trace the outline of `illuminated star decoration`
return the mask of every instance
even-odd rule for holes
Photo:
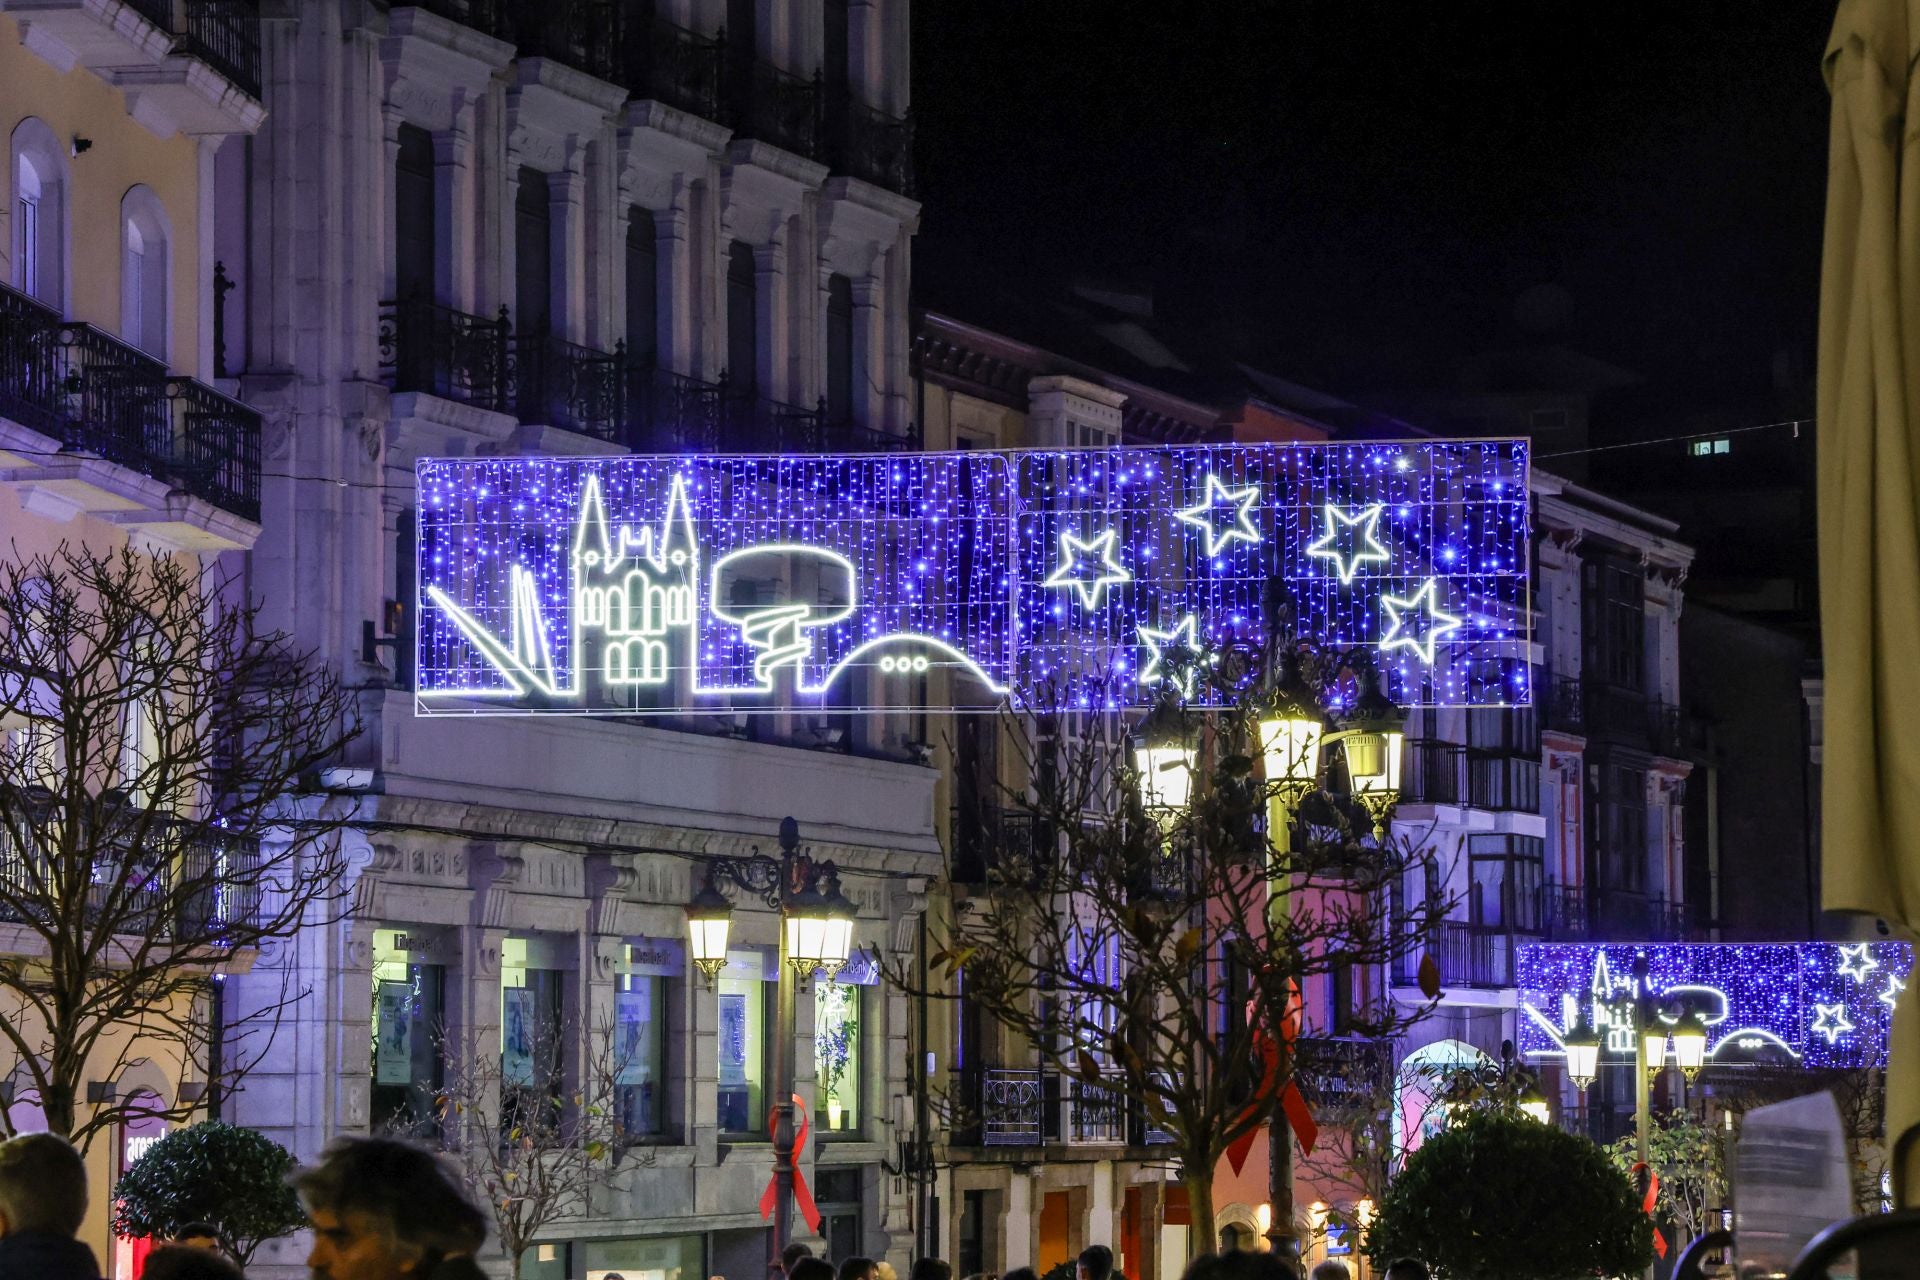
[[[1865,984],[1868,972],[1880,966],[1867,954],[1869,943],[1852,944],[1840,947],[1841,961],[1837,967],[1839,972],[1857,982]]]
[[[1893,975],[1889,974],[1887,987],[1877,997],[1889,1010],[1893,1009],[1899,996],[1905,989],[1907,984],[1905,980]]]
[[[1854,1024],[1847,1018],[1845,1004],[1817,1004],[1813,1005],[1816,1013],[1812,1028],[1813,1032],[1825,1036],[1829,1045],[1836,1043],[1840,1035],[1854,1030]]]
[[[1066,529],[1061,532],[1060,538],[1062,561],[1042,585],[1050,587],[1072,587],[1079,595],[1083,606],[1089,610],[1097,608],[1106,587],[1131,581],[1133,575],[1115,558],[1117,535],[1115,530],[1108,529],[1085,541]],[[1081,555],[1098,556],[1098,575],[1090,579],[1080,575]]]
[[[1142,625],[1136,628],[1142,644],[1150,650],[1151,658],[1139,673],[1139,684],[1151,685],[1169,677],[1184,699],[1191,700],[1194,693],[1198,652],[1196,615],[1188,613],[1169,630],[1158,630]],[[1180,655],[1184,651],[1186,660],[1179,671],[1168,671],[1168,654]]]
[[[1207,539],[1206,555],[1211,559],[1236,540],[1256,544],[1261,541],[1261,536],[1252,519],[1253,510],[1260,500],[1260,490],[1257,483],[1234,489],[1227,488],[1216,474],[1209,473],[1206,478],[1204,496],[1199,503],[1175,512],[1176,519],[1205,531]],[[1230,525],[1216,525],[1212,516],[1216,508],[1230,504],[1237,508]]]
[[[1325,506],[1326,533],[1306,549],[1308,557],[1332,560],[1335,574],[1343,585],[1349,584],[1363,563],[1372,562],[1387,563],[1391,556],[1377,538],[1378,522],[1384,506],[1375,504],[1348,515],[1330,503]],[[1346,550],[1340,546],[1343,542],[1353,543]]]
[[[1381,600],[1389,616],[1389,627],[1379,646],[1383,653],[1402,648],[1412,650],[1428,667],[1434,663],[1436,644],[1461,627],[1462,619],[1439,608],[1437,580],[1429,577],[1411,597],[1384,595]],[[1406,624],[1413,613],[1425,614],[1427,621],[1423,631],[1417,635],[1407,630]]]

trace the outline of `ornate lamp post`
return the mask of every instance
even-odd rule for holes
[[[780,858],[755,853],[745,858],[720,857],[706,861],[707,883],[687,906],[690,950],[694,963],[712,984],[727,962],[727,942],[733,907],[719,887],[724,881],[781,912],[782,920],[771,1072],[775,1210],[768,1240],[769,1269],[777,1263],[789,1240],[795,1165],[793,1081],[798,989],[817,969],[835,974],[849,959],[855,908],[840,891],[837,870],[831,861],[816,862],[800,852],[797,821],[784,817],[779,831]]]

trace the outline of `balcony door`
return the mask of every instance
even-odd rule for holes
[[[738,388],[749,388],[755,385],[758,372],[758,332],[757,277],[753,247],[736,239],[729,244],[727,268],[727,372],[731,386]]]
[[[401,125],[395,172],[395,298],[428,301],[435,299],[434,272],[437,253],[434,184],[434,153],[432,137],[426,130],[412,125]]]
[[[550,189],[547,174],[524,166],[520,171],[515,207],[515,332],[524,334],[545,332],[548,327],[552,289]]]
[[[648,366],[653,364],[657,349],[658,306],[657,243],[655,215],[650,209],[636,205],[629,210],[625,250],[625,339],[627,356],[635,365]]]

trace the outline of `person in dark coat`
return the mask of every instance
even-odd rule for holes
[[[218,1251],[195,1246],[173,1244],[156,1250],[148,1255],[142,1274],[143,1280],[245,1280],[244,1273],[237,1264]]]
[[[390,1138],[343,1138],[328,1146],[318,1164],[296,1171],[291,1180],[312,1222],[314,1242],[307,1261],[313,1280],[485,1280],[473,1257],[486,1239],[486,1218],[434,1153],[412,1143]]]
[[[88,1200],[86,1169],[79,1153],[70,1143],[50,1133],[24,1135],[0,1144],[0,1280],[98,1280],[101,1274],[91,1250],[75,1238],[85,1218]]]

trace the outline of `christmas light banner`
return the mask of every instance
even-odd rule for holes
[[[1263,640],[1282,601],[1291,605],[1293,632],[1336,646],[1376,648],[1391,696],[1405,705],[1523,705],[1530,701],[1527,456],[1522,440],[886,454],[882,455],[702,455],[424,460],[418,465],[416,695],[421,713],[660,713],[1023,707],[1118,709],[1151,704],[1169,686],[1204,702],[1196,655]]]
[[[1545,1057],[1563,1053],[1565,1036],[1583,1022],[1601,1037],[1602,1061],[1632,1060],[1633,1046],[1634,955],[1642,952],[1648,960],[1647,993],[1660,1018],[1672,1024],[1686,1011],[1698,1014],[1707,1027],[1707,1064],[1791,1065],[1814,1069],[1880,1066],[1885,1062],[1893,1005],[1908,981],[1913,959],[1908,944],[1893,942],[1767,944],[1536,944],[1517,947],[1516,982],[1519,989],[1519,1051]]]

